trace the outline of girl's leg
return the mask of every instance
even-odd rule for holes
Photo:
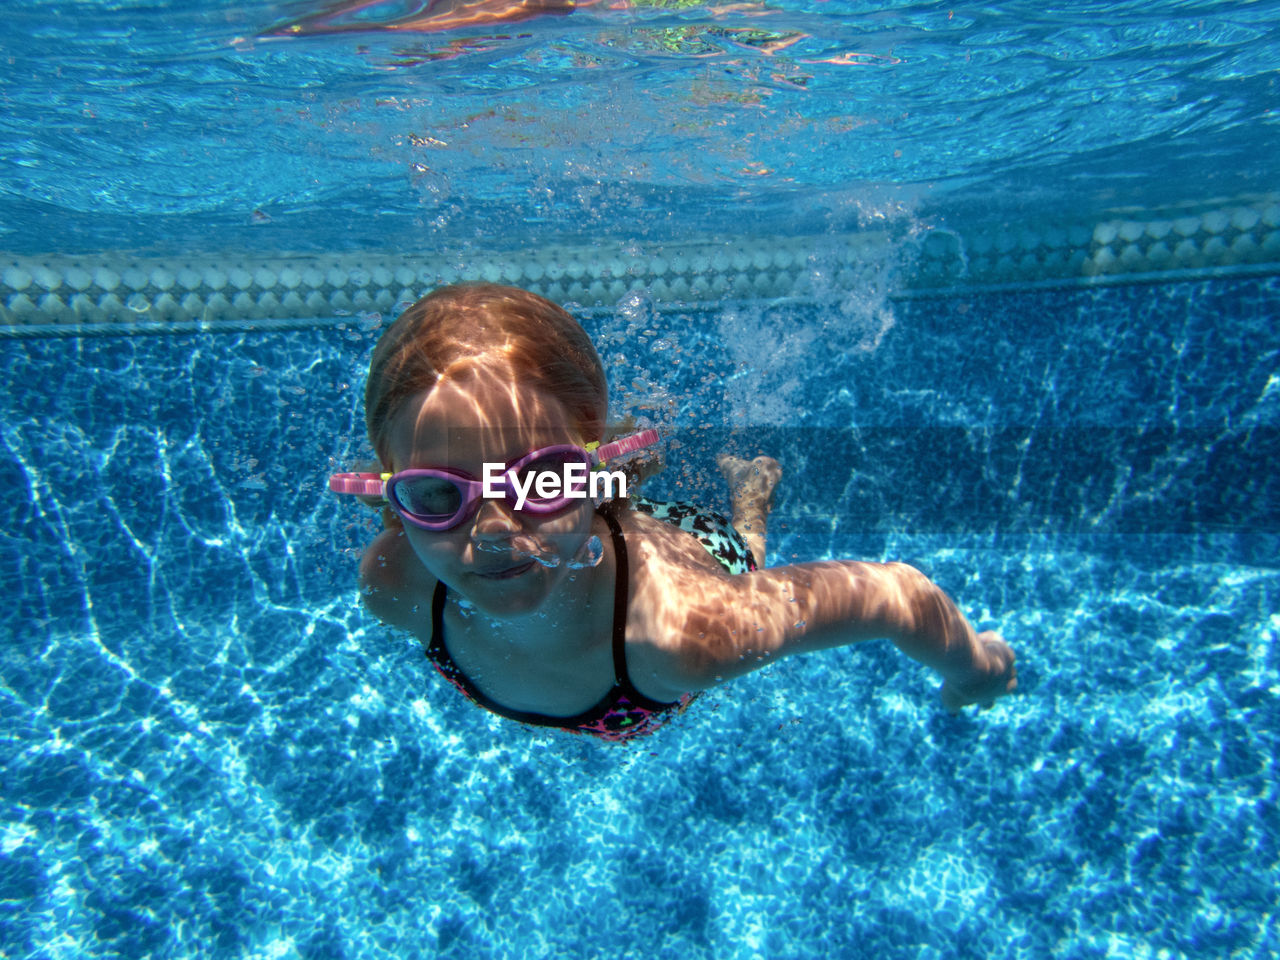
[[[772,457],[760,456],[748,461],[723,453],[716,461],[729,486],[732,508],[732,522],[735,529],[746,541],[758,568],[764,569],[766,550],[766,518],[773,505],[773,494],[782,472],[780,465]]]

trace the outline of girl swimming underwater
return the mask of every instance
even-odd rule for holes
[[[942,702],[948,710],[991,701],[1016,687],[1014,653],[995,632],[977,633],[946,595],[918,571],[904,564],[828,561],[757,570],[750,546],[763,557],[763,520],[777,467],[765,459],[721,463],[734,488],[736,517],[754,542],[749,545],[720,517],[683,505],[617,498],[597,503],[608,458],[654,439],[646,433],[602,446],[608,398],[604,369],[587,335],[565,311],[541,297],[513,288],[481,285],[439,289],[410,307],[383,335],[373,353],[366,389],[366,416],[371,441],[385,473],[336,475],[334,490],[386,497],[388,525],[363,554],[360,573],[366,607],[383,621],[417,635],[441,673],[475,702],[505,717],[619,740],[647,733],[686,705],[695,693],[787,656],[883,636],[942,675]]]

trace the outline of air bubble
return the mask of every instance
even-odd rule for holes
[[[598,536],[592,535],[584,544],[577,556],[568,562],[566,566],[570,569],[580,569],[593,568],[599,565],[603,558],[603,544]]]

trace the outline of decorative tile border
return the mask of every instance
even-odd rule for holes
[[[100,332],[158,331],[196,327],[301,325],[367,312],[386,313],[439,285],[467,281],[503,282],[525,287],[558,302],[590,308],[614,303],[630,291],[642,288],[658,305],[724,300],[814,296],[815,249],[827,284],[843,290],[865,280],[869,264],[897,270],[895,295],[937,294],[983,287],[1132,282],[1220,273],[1280,273],[1280,196],[1214,208],[1194,216],[976,229],[966,234],[939,227],[906,241],[882,231],[835,236],[767,237],[667,244],[643,254],[607,247],[553,247],[470,256],[465,266],[446,256],[375,252],[338,256],[149,259],[63,256],[0,258],[0,336],[52,334],[105,326]],[[888,264],[884,251],[903,242],[917,245],[914,254]]]

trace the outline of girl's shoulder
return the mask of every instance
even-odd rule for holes
[[[630,568],[630,593],[627,623],[627,667],[642,693],[664,701],[714,684],[720,662],[713,656],[721,629],[741,597],[745,584],[733,577],[697,536],[677,525],[633,509],[621,518]]]
[[[391,626],[417,633],[431,621],[421,615],[428,608],[437,582],[421,563],[400,526],[393,526],[382,531],[366,549],[361,559],[359,581],[363,603],[372,614]]]

